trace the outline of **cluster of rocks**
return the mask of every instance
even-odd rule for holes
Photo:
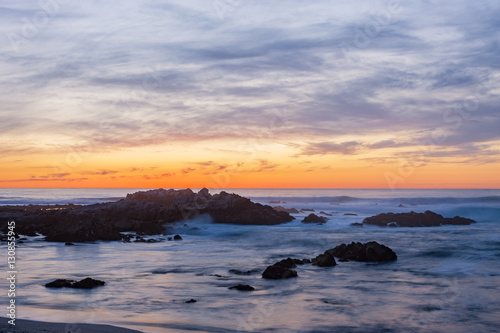
[[[337,265],[336,258],[340,261],[376,262],[388,262],[397,260],[397,256],[395,252],[387,246],[386,246],[373,241],[365,243],[355,242],[348,244],[342,244],[332,249],[330,249],[312,259],[301,259],[287,258],[267,267],[261,276],[266,279],[285,279],[299,276],[296,270],[291,270],[299,265],[303,265],[309,263],[321,267],[331,267]]]
[[[423,213],[417,213],[413,211],[406,213],[383,213],[375,216],[364,218],[363,223],[365,224],[394,227],[400,226],[401,227],[426,227],[446,225],[468,225],[477,222],[471,219],[457,216],[450,218],[446,218],[441,215],[428,210]]]
[[[127,195],[126,199],[114,202],[82,206],[76,205],[0,206],[0,230],[6,231],[8,221],[16,220],[16,233],[29,236],[44,235],[47,241],[64,242],[75,242],[105,240],[114,241],[123,239],[122,232],[135,232],[140,235],[153,235],[165,233],[167,224],[193,218],[199,215],[209,214],[215,223],[223,223],[257,225],[271,225],[289,222],[294,219],[289,213],[276,211],[270,206],[258,204],[236,194],[231,194],[223,192],[213,195],[205,188],[196,193],[189,189],[181,190],[169,190],[161,189],[137,192]]]

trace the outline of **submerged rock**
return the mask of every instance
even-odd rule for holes
[[[194,303],[198,301],[194,299],[190,299],[190,300],[184,302],[187,303]]]
[[[73,280],[61,279],[57,279],[53,281],[45,284],[45,287],[50,288],[57,288],[70,287],[77,281]]]
[[[323,223],[327,222],[327,218],[322,216],[318,216],[312,213],[310,214],[301,221],[304,223]]]
[[[100,286],[104,286],[106,282],[98,280],[96,280],[88,277],[80,281],[71,280],[63,279],[58,279],[49,283],[45,284],[45,287],[50,288],[63,288],[63,287],[79,289],[91,289]]]
[[[335,257],[343,261],[348,260],[364,262],[385,262],[397,260],[397,255],[393,250],[386,246],[373,241],[365,243],[355,242],[348,244],[342,244],[332,249],[326,251],[325,253]]]
[[[227,289],[236,289],[242,291],[251,291],[255,290],[255,288],[249,285],[237,284],[239,285],[232,286]]]
[[[441,215],[428,210],[423,213],[417,213],[412,211],[408,213],[384,213],[374,216],[365,218],[363,221],[364,224],[369,224],[383,226],[417,227],[425,227],[447,225],[468,225],[477,222],[471,219],[457,216],[450,218],[446,218]]]

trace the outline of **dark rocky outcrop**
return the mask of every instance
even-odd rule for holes
[[[249,285],[237,284],[239,285],[232,286],[227,289],[235,289],[241,291],[251,291],[255,290],[255,288]]]
[[[198,301],[194,299],[190,299],[190,300],[184,302],[187,303],[195,303]]]
[[[353,223],[352,223],[349,225],[356,227],[363,227],[363,223],[355,222]]]
[[[348,244],[342,244],[332,249],[326,251],[325,253],[342,260],[343,261],[349,260],[349,261],[372,262],[385,262],[397,260],[397,255],[393,250],[386,246],[373,241],[365,243],[355,242]]]
[[[337,265],[337,264],[333,255],[327,251],[323,254],[321,254],[316,257],[312,259],[312,264],[321,267],[329,267]]]
[[[334,216],[332,214],[322,211],[320,211],[320,214],[327,216]]]
[[[356,216],[359,214],[353,213],[345,213],[342,215],[347,216]]]
[[[175,235],[173,238],[173,240],[182,240],[182,237],[179,235]]]
[[[84,206],[72,205],[52,205],[4,206],[0,207],[0,231],[6,231],[8,221],[16,220],[16,232],[25,235],[34,235],[41,234],[45,236],[47,241],[68,242],[80,242],[102,240],[118,240],[131,241],[120,233],[131,231],[141,235],[154,235],[164,233],[166,224],[193,218],[199,215],[209,214],[216,223],[226,223],[256,225],[271,225],[289,222],[295,218],[286,212],[278,212],[269,206],[258,204],[238,195],[222,192],[212,196],[205,187],[196,194],[191,189],[181,190],[168,190],[160,189],[129,194],[125,200]]]
[[[456,216],[452,218],[446,218],[441,215],[428,210],[423,213],[410,212],[408,213],[385,213],[370,217],[365,218],[363,222],[365,224],[369,224],[383,226],[418,227],[425,227],[447,225],[469,225],[476,222],[474,220],[467,218]]]
[[[104,281],[96,280],[88,277],[80,281],[71,280],[63,279],[58,279],[49,283],[45,284],[45,287],[50,288],[63,288],[63,287],[79,289],[91,289],[97,287],[106,285]]]
[[[312,213],[310,214],[301,221],[304,223],[323,223],[327,222],[327,218],[322,216],[318,216]]]
[[[263,271],[262,277],[265,279],[284,279],[296,277],[298,276],[297,272],[288,268],[281,266],[275,265],[271,265],[273,266],[268,266],[264,272]]]
[[[73,280],[61,279],[57,279],[53,281],[45,284],[45,287],[50,288],[57,288],[70,287],[77,281]]]

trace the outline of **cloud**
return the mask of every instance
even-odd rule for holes
[[[332,142],[325,142],[309,143],[304,147],[299,155],[318,155],[335,154],[350,155],[355,154],[357,150],[361,147],[361,144],[355,141],[349,141],[347,142],[338,143]]]
[[[260,141],[300,142],[299,155],[356,154],[362,149],[392,148],[416,145],[422,134],[445,128],[446,138],[440,145],[478,144],[498,139],[500,97],[498,93],[500,53],[498,39],[500,4],[492,0],[476,4],[457,0],[452,8],[445,2],[402,2],[400,9],[390,14],[388,22],[377,21],[378,13],[388,13],[387,2],[363,1],[354,6],[349,0],[332,3],[293,1],[285,2],[245,2],[220,18],[210,2],[171,1],[151,1],[94,2],[61,4],[59,12],[31,38],[25,38],[16,53],[6,36],[10,33],[21,34],[25,17],[29,21],[40,8],[36,2],[3,3],[0,12],[6,19],[0,23],[4,47],[0,53],[0,98],[3,104],[0,119],[0,156],[16,156],[37,153],[65,152],[82,140],[88,140],[90,152],[110,152],[121,149],[188,141],[207,143],[214,140],[237,142],[258,136]],[[480,100],[479,110],[455,129],[443,120],[443,113],[473,95],[480,83],[492,87],[488,96]],[[370,24],[375,24],[377,29],[365,37],[365,45],[355,38]],[[363,136],[386,134],[388,138],[374,143],[363,143]],[[287,110],[280,127],[272,125],[276,110]],[[407,137],[394,139],[393,132],[404,133]],[[344,142],[345,135],[355,139]]]

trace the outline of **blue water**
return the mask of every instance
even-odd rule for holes
[[[179,233],[184,239],[176,242],[144,243],[100,242],[79,244],[73,247],[43,241],[35,236],[19,246],[18,259],[20,284],[19,313],[20,318],[50,321],[108,323],[153,332],[481,332],[500,332],[500,190],[268,190],[232,189],[227,192],[235,192],[258,202],[280,201],[279,205],[289,208],[306,208],[333,214],[324,225],[304,224],[299,221],[309,212],[294,215],[298,218],[290,223],[274,226],[213,225],[208,217],[179,223],[172,232]],[[340,263],[332,268],[322,268],[308,265],[297,268],[299,278],[286,280],[264,280],[259,276],[266,266],[286,257],[310,258],[341,243],[372,240],[387,245],[398,254],[398,261],[386,264]],[[43,203],[89,203],[117,200],[136,190],[120,189],[0,189],[0,204]],[[447,226],[428,228],[382,228],[374,226],[351,227],[352,222],[362,222],[364,217],[386,212],[424,211],[428,209],[449,217],[459,215],[479,221],[471,226]],[[107,286],[90,291],[45,289],[42,284],[57,278],[81,279],[88,276],[106,281]],[[250,284],[257,289],[252,292],[240,292],[226,288],[239,283]],[[258,272],[250,275],[235,275],[230,269]],[[184,303],[191,298],[197,299],[197,303]]]

